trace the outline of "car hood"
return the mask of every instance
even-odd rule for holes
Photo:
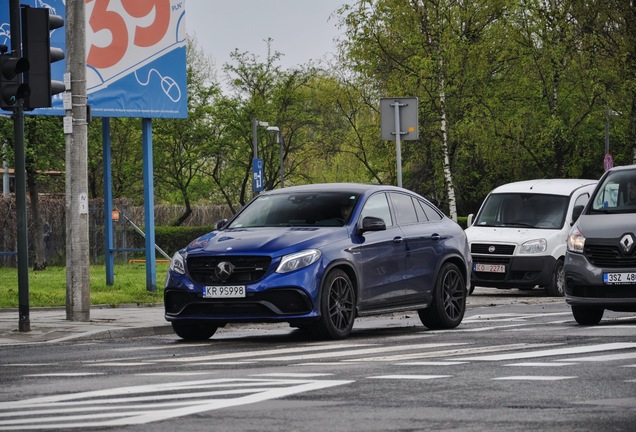
[[[632,213],[623,214],[592,214],[582,215],[577,222],[577,226],[580,231],[585,237],[594,238],[617,238],[628,232],[636,235],[636,214]]]
[[[560,230],[550,229],[535,229],[504,227],[487,227],[473,226],[466,229],[465,232],[469,243],[479,242],[494,243],[521,244],[528,240],[540,238],[545,238],[557,234]]]
[[[298,251],[308,248],[318,248],[332,242],[348,238],[348,231],[346,227],[323,227],[319,228],[299,227],[282,227],[280,228],[255,228],[233,229],[212,232],[196,239],[185,249],[188,254],[222,254],[253,253],[257,251],[261,254],[274,256],[287,254],[292,251]]]

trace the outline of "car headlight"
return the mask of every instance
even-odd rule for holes
[[[520,250],[520,254],[531,254],[542,253],[546,251],[547,247],[547,241],[544,239],[537,239],[531,240],[526,242],[521,245]]]
[[[310,265],[317,261],[321,255],[321,251],[314,249],[309,249],[304,251],[292,254],[287,255],[282,257],[281,261],[276,271],[278,273],[285,273],[300,269]]]
[[[584,246],[586,238],[579,230],[575,228],[569,233],[567,240],[567,247],[568,251],[579,253],[583,253]]]
[[[185,259],[183,255],[179,252],[176,252],[173,256],[170,265],[170,270],[174,271],[175,273],[184,274],[185,274]]]

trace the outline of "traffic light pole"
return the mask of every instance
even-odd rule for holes
[[[24,138],[24,114],[21,99],[15,105],[13,116],[14,125],[15,181],[16,208],[17,230],[18,274],[19,314],[19,332],[30,332],[29,283],[28,243],[27,226],[26,185],[25,151]],[[19,59],[21,56],[21,40],[19,0],[10,0],[10,14],[11,46]]]

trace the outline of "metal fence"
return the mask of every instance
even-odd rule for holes
[[[40,212],[42,220],[47,265],[65,265],[66,240],[65,198],[61,196],[41,196],[40,201]],[[118,221],[113,221],[114,245],[115,249],[144,248],[145,244],[144,238],[135,229],[132,223],[142,227],[144,223],[144,207],[133,205],[126,201],[122,200],[113,202],[113,207],[120,211],[122,215]],[[7,199],[0,198],[0,266],[17,266],[17,228],[15,199],[11,197]],[[89,204],[89,227],[90,259],[92,264],[103,263],[105,255],[104,216],[103,200],[91,200]],[[220,219],[229,217],[231,213],[228,207],[211,205],[209,206],[193,206],[193,212],[183,225],[188,226],[210,226]],[[184,211],[184,207],[157,205],[155,209],[155,226],[167,225]],[[33,259],[33,220],[29,205],[27,203],[27,223],[30,263]],[[115,262],[126,262],[133,258],[144,258],[145,252],[119,252],[115,254]]]

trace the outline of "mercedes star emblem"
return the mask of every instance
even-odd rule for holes
[[[218,263],[215,269],[215,275],[218,279],[222,281],[226,280],[231,276],[233,269],[233,267],[231,263],[226,261],[223,261]]]

